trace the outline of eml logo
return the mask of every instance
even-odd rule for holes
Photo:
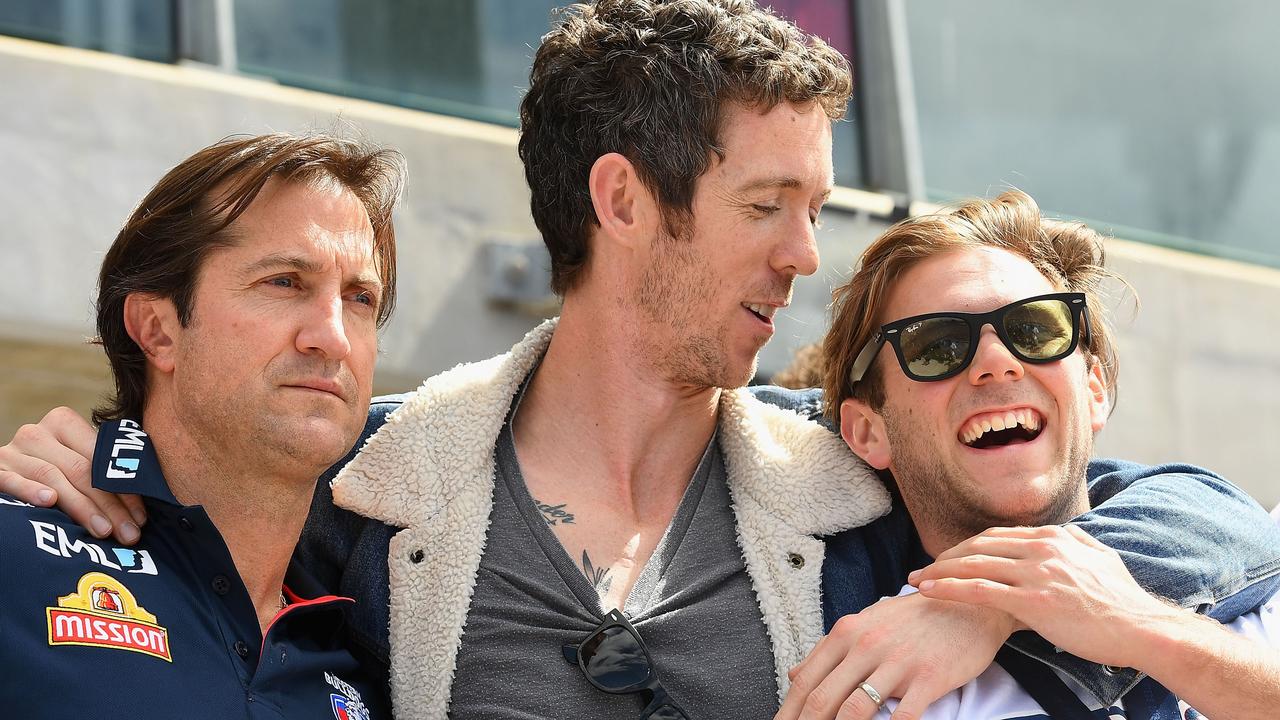
[[[106,472],[106,477],[112,479],[132,479],[136,477],[140,462],[140,457],[121,457],[122,453],[140,455],[144,448],[147,436],[138,423],[128,419],[122,419],[119,423],[117,434],[113,441],[109,462]]]

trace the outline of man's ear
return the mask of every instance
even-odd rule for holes
[[[1092,431],[1096,434],[1103,429],[1109,417],[1111,409],[1110,397],[1107,391],[1103,369],[1100,362],[1095,359],[1090,364],[1086,379],[1089,396],[1089,407]]]
[[[182,329],[175,306],[171,300],[140,293],[131,293],[125,299],[123,315],[126,331],[147,357],[149,365],[161,372],[172,373],[175,367],[176,341]]]
[[[657,214],[657,206],[651,194],[640,179],[635,168],[627,158],[619,153],[607,153],[596,160],[591,169],[589,177],[589,189],[595,213],[603,235],[628,247],[634,247],[637,242],[651,239]]]
[[[841,435],[852,451],[877,470],[884,470],[889,467],[891,459],[891,450],[886,433],[882,416],[860,400],[851,397],[842,402],[840,408],[840,423]]]

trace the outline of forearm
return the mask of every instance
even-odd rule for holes
[[[1134,652],[1139,659],[1133,665],[1158,681],[1176,696],[1207,717],[1264,720],[1273,718],[1280,703],[1280,652],[1274,647],[1235,633],[1213,620],[1189,612],[1171,609],[1169,616],[1144,626],[1132,635]]]
[[[1096,461],[1090,465],[1090,498],[1094,509],[1072,522],[1118,553],[1142,588],[1185,607],[1207,610],[1210,616],[1225,623],[1254,608],[1275,591],[1280,578],[1280,530],[1248,495],[1230,483],[1206,470],[1184,465],[1150,467],[1115,461]]]

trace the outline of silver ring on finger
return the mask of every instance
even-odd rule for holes
[[[872,702],[876,704],[877,708],[883,708],[885,702],[878,691],[867,682],[862,682],[859,686],[860,689],[865,692]]]

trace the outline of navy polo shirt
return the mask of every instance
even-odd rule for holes
[[[36,508],[0,493],[0,696],[7,716],[51,718],[120,717],[389,719],[385,688],[370,679],[345,646],[344,613],[353,601],[324,594],[295,562],[289,569],[284,587],[290,602],[262,635],[255,610],[221,535],[200,506],[181,506],[168,488],[147,436],[136,422],[124,420],[102,425],[93,460],[93,486],[111,491],[143,495],[150,516],[137,547],[127,548],[94,538],[57,510]]]

